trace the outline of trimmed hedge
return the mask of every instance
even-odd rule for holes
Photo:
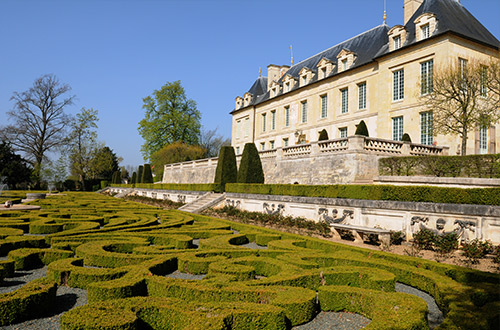
[[[179,184],[174,183],[158,184],[142,184],[136,183],[138,184],[122,184],[118,185],[113,183],[112,187],[134,188],[153,189],[170,190],[191,191],[221,191],[221,186],[217,184],[183,184],[179,183]]]
[[[444,177],[468,177],[491,178],[500,178],[500,154],[489,154],[485,155],[449,156],[418,156],[396,157],[381,158],[379,161],[379,171],[380,175],[398,176],[410,176],[414,175]]]
[[[237,182],[237,171],[236,158],[233,146],[222,146],[220,150],[216,169],[214,181],[215,184],[220,185],[221,190],[220,192],[224,191],[225,183],[233,183]]]
[[[237,176],[237,182],[242,183],[264,183],[264,175],[260,158],[259,153],[254,143],[246,143],[243,151]]]
[[[317,197],[374,200],[384,200],[414,202],[422,202],[483,205],[500,205],[500,188],[472,188],[468,189],[424,186],[403,186],[381,185],[316,185],[312,186],[306,185],[272,184],[265,185],[259,184],[237,184],[226,184],[226,192],[236,193],[278,195]]]

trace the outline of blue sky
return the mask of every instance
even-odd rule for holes
[[[121,165],[137,165],[144,162],[139,148],[143,142],[137,130],[138,122],[143,118],[142,99],[169,81],[181,80],[188,97],[196,101],[202,114],[202,125],[208,129],[217,128],[222,135],[230,138],[231,120],[229,113],[234,107],[234,99],[247,91],[258,76],[259,66],[265,75],[269,64],[290,64],[289,45],[293,45],[295,63],[382,23],[384,0],[319,1],[275,0],[99,0],[0,0],[0,126],[7,122],[6,112],[12,109],[13,104],[10,98],[13,92],[27,90],[36,78],[47,73],[55,74],[62,82],[71,85],[77,98],[74,105],[67,109],[67,113],[76,114],[82,107],[98,109],[99,113],[99,138],[124,159]],[[463,5],[498,38],[500,38],[500,0],[460,0]],[[403,0],[387,0],[388,25],[403,24]]]

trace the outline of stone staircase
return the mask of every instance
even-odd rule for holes
[[[116,198],[122,198],[132,193],[133,191],[133,189],[132,188],[128,188],[123,191],[124,192],[119,193],[114,196]]]
[[[191,213],[198,213],[208,208],[217,204],[225,198],[225,194],[223,192],[222,194],[218,193],[209,192],[192,202],[184,205],[177,210],[179,210]]]

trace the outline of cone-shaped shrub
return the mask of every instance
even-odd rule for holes
[[[133,184],[137,183],[137,173],[135,172],[133,172],[131,180],[131,184]]]
[[[328,134],[326,130],[327,129],[322,129],[324,130],[320,131],[318,140],[321,141],[328,140],[329,138],[328,139]]]
[[[362,119],[359,124],[356,127],[355,135],[369,136],[368,130],[366,125],[364,121]]]
[[[237,183],[264,183],[264,175],[260,158],[258,151],[254,143],[246,143],[243,152],[237,177]]]
[[[411,138],[408,133],[404,133],[402,137],[402,141],[405,142],[411,142],[409,143],[413,142],[411,140]]]
[[[236,158],[233,146],[222,146],[219,153],[214,182],[215,184],[219,184],[222,191],[223,191],[226,183],[233,183],[237,182],[237,171]]]
[[[119,171],[115,171],[113,174],[112,178],[112,182],[115,184],[121,184],[121,172]]]
[[[141,183],[153,183],[153,179],[152,175],[151,168],[150,164],[144,164],[144,166],[142,178]]]
[[[141,164],[138,169],[137,178],[137,182],[135,183],[142,183],[142,177],[144,168]]]

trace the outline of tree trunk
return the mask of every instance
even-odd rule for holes
[[[461,151],[461,155],[464,156],[466,155],[467,139],[467,129],[465,126],[462,131],[462,136]]]

